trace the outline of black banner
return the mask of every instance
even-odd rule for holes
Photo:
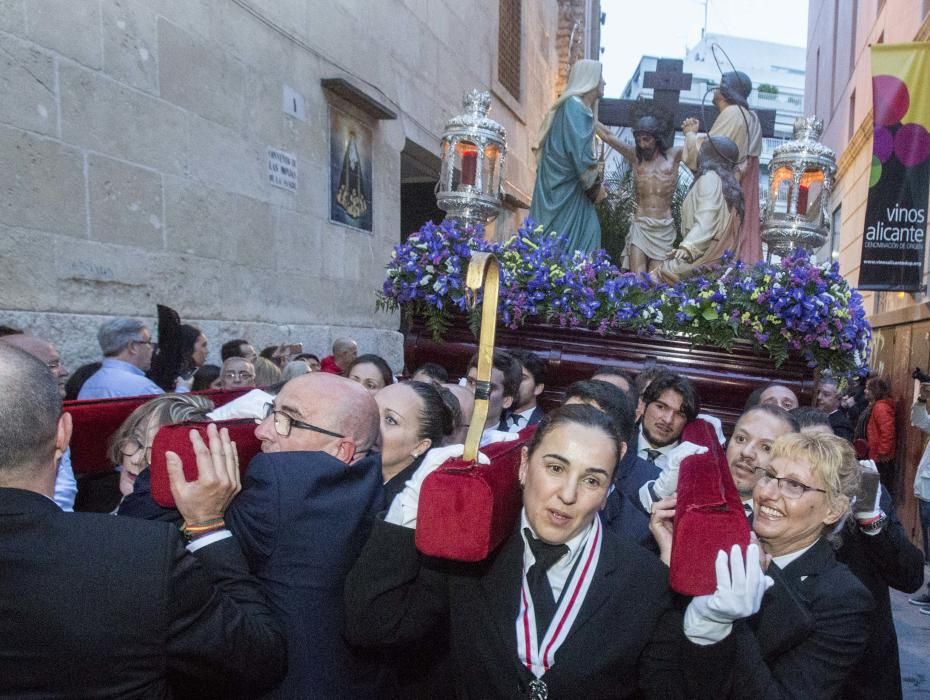
[[[892,153],[880,166],[881,172],[869,191],[865,220],[858,287],[861,290],[899,291],[916,292],[922,289],[923,266],[927,221],[928,192],[930,188],[930,160],[908,168]],[[901,126],[884,129],[893,136]]]

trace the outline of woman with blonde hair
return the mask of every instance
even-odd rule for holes
[[[866,586],[845,566],[837,561],[834,551],[834,534],[850,512],[851,502],[860,485],[860,466],[848,441],[830,434],[788,433],[773,442],[768,466],[756,468],[757,481],[753,491],[753,532],[761,545],[763,565],[774,584],[764,597],[760,611],[746,621],[721,621],[710,595],[693,599],[685,616],[685,627],[710,644],[732,634],[737,647],[729,690],[720,697],[745,698],[839,698],[844,683],[865,648],[875,604]],[[672,505],[666,500],[653,513],[651,528],[659,544],[663,561],[670,562]]]
[[[112,463],[121,468],[119,487],[122,498],[116,514],[145,518],[145,511],[155,502],[151,501],[148,468],[150,463],[152,445],[158,431],[162,426],[191,421],[207,421],[206,414],[214,408],[213,402],[203,396],[185,393],[181,394],[166,394],[155,398],[136,408],[110,438],[108,455]]]

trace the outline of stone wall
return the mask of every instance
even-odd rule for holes
[[[462,93],[474,87],[493,90],[492,116],[508,129],[507,189],[525,202],[532,191],[535,164],[529,147],[555,91],[557,3],[524,2],[523,87],[519,101],[501,94],[496,82],[497,0],[343,0],[327,3],[305,0],[2,0],[0,16],[0,280],[0,323],[21,324],[57,343],[71,366],[96,358],[95,333],[100,320],[116,314],[152,318],[156,301],[177,308],[183,319],[203,326],[213,344],[212,361],[225,338],[243,335],[260,345],[286,340],[302,342],[320,354],[335,335],[355,335],[364,351],[381,351],[398,371],[402,367],[396,316],[375,312],[373,299],[400,228],[400,153],[407,139],[436,154],[445,119],[460,111]],[[328,116],[331,105],[364,122],[373,135],[373,232],[365,232],[329,222]],[[325,78],[342,78],[398,115],[396,120],[378,120],[320,87]],[[268,147],[292,153],[298,160],[297,193],[270,186],[265,177]],[[305,119],[284,114],[281,97],[287,85],[305,102]]]

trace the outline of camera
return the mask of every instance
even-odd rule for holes
[[[912,374],[912,378],[921,382],[921,383],[925,383],[930,382],[930,375],[924,373],[918,366]]]

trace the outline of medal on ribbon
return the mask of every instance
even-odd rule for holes
[[[553,664],[557,650],[565,640],[578,614],[593,579],[599,558],[602,539],[602,528],[599,517],[594,516],[592,528],[580,557],[580,565],[576,574],[568,581],[560,603],[552,620],[542,639],[538,640],[535,611],[524,568],[522,581],[520,607],[516,622],[517,650],[521,662],[537,678],[530,685],[530,697],[544,699],[548,697],[548,691],[544,682],[539,680]],[[542,695],[532,694],[541,691]]]

